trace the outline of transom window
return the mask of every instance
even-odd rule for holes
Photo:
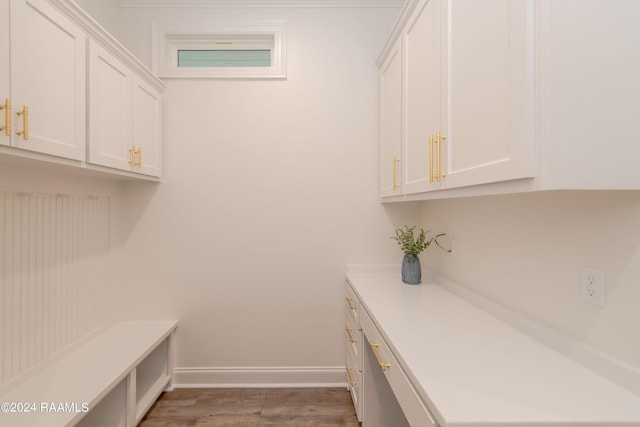
[[[268,25],[217,28],[213,25],[205,29],[198,27],[175,27],[161,28],[156,25],[154,41],[154,69],[160,77],[171,78],[286,78],[285,62],[284,23]]]
[[[241,50],[229,49],[227,50],[215,49],[209,50],[177,50],[177,67],[269,67],[271,64],[271,50]]]

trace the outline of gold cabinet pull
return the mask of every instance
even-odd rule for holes
[[[439,129],[436,133],[436,139],[435,137],[436,147],[436,160],[437,164],[436,169],[436,181],[438,181],[439,182],[441,178],[445,178],[446,176],[445,174],[441,173],[441,142],[442,140],[446,140],[446,136],[445,135],[441,135]]]
[[[433,157],[434,139],[432,134],[430,134],[429,137],[429,183],[433,183],[434,179],[433,166]]]
[[[352,372],[352,368],[348,367],[346,367],[347,375],[348,375],[349,383],[351,387],[355,387],[357,384],[357,382],[353,379]]]
[[[21,115],[23,118],[23,130],[20,130],[16,131],[16,135],[21,135],[25,141],[29,139],[29,113],[28,106],[24,105],[22,110],[16,112],[17,115]]]
[[[346,331],[350,341],[352,344],[357,342],[357,339],[353,336],[353,332],[351,328],[347,327],[346,326]]]
[[[397,185],[397,166],[400,161],[397,157],[398,156],[394,156],[393,159],[393,191],[395,191],[399,189],[400,187],[401,186]]]
[[[133,145],[128,149],[129,155],[129,159],[128,163],[129,163],[131,167],[134,167],[136,165],[135,158],[136,149],[135,145]]]
[[[353,300],[349,297],[347,297],[346,300],[350,310],[354,311],[358,308],[353,304]]]
[[[11,136],[11,104],[10,99],[6,98],[5,101],[4,105],[0,105],[0,110],[4,109],[5,111],[5,122],[4,126],[0,126],[0,131],[4,130],[4,134],[7,136]]]
[[[141,147],[138,147],[135,153],[136,155],[136,159],[135,166],[140,167],[138,168],[142,167],[142,152]]]
[[[383,372],[390,368],[392,366],[388,363],[383,362],[378,352],[379,344],[373,342],[369,342],[369,344],[375,356],[380,367]]]

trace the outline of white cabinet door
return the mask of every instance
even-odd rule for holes
[[[504,181],[534,176],[534,119],[533,0],[444,0],[444,20],[449,23],[448,31],[443,32],[442,59],[446,63],[442,92],[446,94],[446,103],[442,108],[443,117],[441,131],[448,138],[443,142],[447,156],[441,160],[446,163],[447,175],[443,183],[449,188]]]
[[[92,40],[89,45],[89,101],[88,162],[99,165],[125,170],[135,170],[132,146],[132,96],[133,72],[117,58]]]
[[[138,172],[145,174],[160,177],[161,171],[161,93],[138,76],[134,76],[133,93],[133,143],[138,149],[137,161],[138,163]]]
[[[380,197],[387,197],[401,194],[401,171],[403,166],[401,161],[402,137],[402,64],[401,39],[399,39],[389,53],[383,62],[380,71],[380,183]]]
[[[576,0],[545,0],[537,2],[540,13],[540,27],[544,29],[538,42],[540,47],[539,66],[540,107],[539,112],[540,124],[541,158],[545,159],[545,188],[606,189],[640,189],[640,177],[638,162],[640,155],[640,2],[632,0],[595,0],[587,2]]]
[[[161,98],[160,92],[140,77],[115,56],[95,42],[89,42],[89,149],[88,161],[93,164],[160,177],[161,167],[160,104]]]
[[[19,148],[77,160],[85,160],[85,114],[86,109],[85,70],[85,50],[86,36],[83,31],[44,0],[10,0],[11,30],[11,96],[13,111],[12,145]],[[24,107],[28,107],[28,114],[17,114],[24,111]]]
[[[0,145],[9,145],[11,132],[9,125],[11,118],[11,112],[10,108],[6,108],[6,103],[10,104],[10,50],[9,46],[10,41],[9,24],[9,6],[8,2],[3,2],[0,6]]]
[[[434,156],[436,147],[429,140],[436,135],[436,131],[440,128],[442,95],[441,90],[441,64],[440,55],[441,33],[441,0],[420,0],[408,22],[404,33],[405,71],[405,85],[403,91],[405,95],[404,135],[403,156],[404,165],[403,172],[403,193],[408,194],[422,192],[439,188],[440,179],[436,177],[437,160]]]

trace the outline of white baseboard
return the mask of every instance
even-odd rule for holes
[[[173,388],[271,388],[294,387],[347,387],[346,371],[344,367],[337,367],[233,367],[229,368],[207,367],[180,367],[174,369]]]

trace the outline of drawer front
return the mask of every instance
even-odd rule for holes
[[[362,422],[362,411],[363,407],[362,400],[362,372],[358,367],[351,354],[347,351],[347,361],[346,366],[348,385],[352,398],[358,421]]]
[[[347,310],[350,314],[354,321],[356,326],[360,327],[360,304],[359,300],[353,291],[347,282],[346,293],[346,302]]]
[[[366,343],[370,346],[377,360],[379,367],[383,372],[393,391],[403,411],[408,422],[413,426],[429,427],[438,425],[409,380],[391,351],[367,313],[361,312],[361,325]]]
[[[362,331],[355,323],[352,317],[347,313],[346,318],[345,336],[348,352],[351,353],[357,368],[360,372],[362,371],[363,345],[364,341]]]

